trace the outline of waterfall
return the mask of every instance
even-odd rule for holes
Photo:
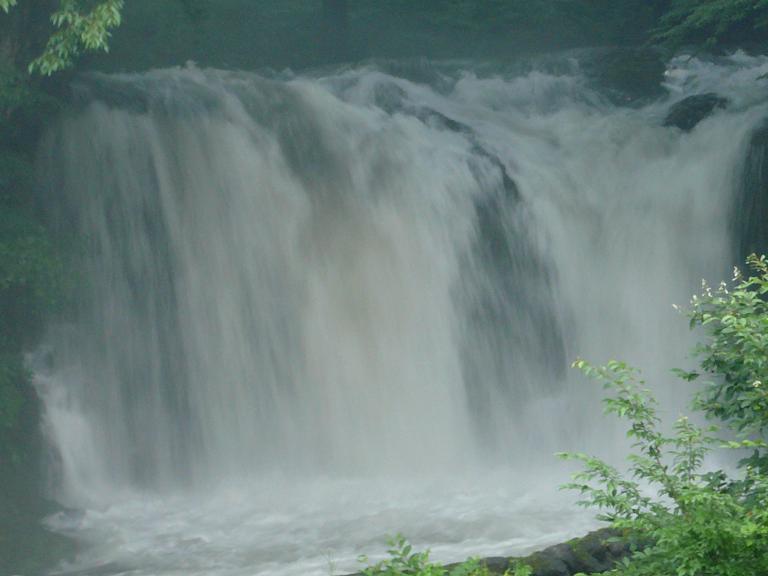
[[[48,365],[37,376],[53,458],[54,495],[64,504],[87,511],[78,522],[63,514],[50,522],[94,545],[82,562],[112,563],[125,573],[171,573],[167,546],[202,574],[242,574],[251,565],[268,574],[296,568],[262,537],[255,551],[225,554],[216,533],[233,546],[241,539],[225,521],[285,534],[304,529],[301,551],[325,547],[330,529],[356,547],[381,536],[361,529],[360,521],[412,531],[434,546],[475,540],[470,552],[536,543],[500,536],[518,519],[470,512],[513,510],[523,489],[510,482],[504,495],[494,492],[508,477],[553,468],[553,452],[570,449],[621,450],[622,442],[600,416],[599,393],[567,368],[578,355],[598,361],[619,357],[643,368],[665,401],[680,407],[686,395],[668,371],[684,363],[694,339],[670,305],[685,303],[704,277],[715,282],[727,274],[739,247],[732,223],[750,138],[768,111],[756,79],[768,70],[768,60],[738,54],[722,61],[675,60],[667,74],[669,97],[636,108],[618,107],[602,97],[573,62],[558,72],[538,69],[523,75],[435,64],[428,83],[373,65],[316,74],[271,76],[190,68],[78,79],[72,107],[46,137],[39,159],[41,182],[62,226],[77,238],[82,288],[73,318],[50,332]],[[670,104],[714,87],[731,102],[687,133],[662,125]],[[462,510],[467,522],[455,530],[428,528],[423,518],[436,515],[435,500],[442,510]],[[388,519],[393,484],[407,487],[412,508]],[[155,517],[156,538],[147,540],[136,517]],[[465,482],[457,492],[442,491],[440,478]],[[324,502],[345,520],[332,524],[318,502]],[[102,535],[120,532],[124,548]],[[216,495],[189,512],[202,493]],[[246,496],[228,491],[235,484],[248,487]],[[472,492],[472,507],[455,504]],[[323,573],[322,562],[301,569]],[[549,523],[539,532],[556,534]]]

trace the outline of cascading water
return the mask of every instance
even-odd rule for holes
[[[401,531],[448,561],[472,554],[515,553],[584,529],[591,520],[571,513],[552,487],[568,478],[551,456],[555,451],[592,448],[609,454],[615,446],[593,390],[570,375],[566,365],[579,354],[600,361],[616,356],[645,368],[650,380],[666,384],[668,369],[683,363],[692,338],[669,305],[685,302],[703,277],[718,280],[734,262],[736,242],[729,224],[750,135],[768,112],[756,79],[768,71],[768,61],[739,55],[719,63],[673,61],[669,73],[670,98],[635,109],[615,107],[594,92],[574,65],[568,74],[484,75],[433,66],[431,84],[409,81],[373,65],[324,75],[269,79],[247,74],[181,69],[81,80],[72,112],[49,134],[40,157],[40,173],[65,222],[82,240],[84,291],[74,322],[51,332],[49,367],[37,375],[55,462],[52,471],[57,499],[82,512],[58,514],[49,523],[86,543],[72,570],[100,567],[103,574],[325,574],[329,552],[340,572],[354,570],[356,554],[379,548],[385,535]],[[671,102],[715,87],[732,102],[687,134],[661,124]],[[660,390],[668,401],[684,396],[669,388]]]

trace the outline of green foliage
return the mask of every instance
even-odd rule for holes
[[[347,58],[422,56],[439,57],[501,57],[515,53],[589,46],[623,46],[643,44],[652,35],[652,42],[676,48],[685,43],[710,46],[727,41],[735,43],[764,37],[768,20],[768,0],[610,0],[388,0],[349,0]],[[85,52],[107,52],[111,45],[118,56],[111,62],[115,68],[141,68],[178,64],[190,59],[216,67],[313,66],[335,59],[327,50],[329,30],[323,24],[321,0],[178,0],[174,2],[135,0],[124,5],[124,0],[58,0],[50,18],[54,30],[43,53],[30,64],[30,70],[47,76],[71,66],[78,54]],[[19,0],[0,0],[0,11],[8,12]],[[112,42],[110,36],[117,27],[121,29]]]
[[[612,573],[627,576],[749,576],[768,573],[768,482],[765,434],[768,423],[768,395],[764,387],[768,373],[768,261],[753,255],[747,260],[753,274],[745,279],[737,269],[730,287],[724,282],[715,290],[704,283],[702,293],[693,297],[688,313],[691,327],[702,329],[706,339],[694,349],[700,361],[700,371],[674,371],[682,380],[695,381],[705,374],[710,377],[695,398],[694,406],[710,417],[721,421],[741,434],[739,441],[722,442],[714,434],[718,428],[694,426],[685,416],[676,421],[673,435],[661,433],[657,402],[636,370],[617,361],[597,368],[580,359],[574,364],[588,376],[602,382],[609,394],[604,400],[606,411],[628,421],[634,451],[629,457],[629,475],[624,475],[613,466],[584,454],[566,454],[562,457],[581,461],[584,467],[566,487],[580,492],[584,497],[582,504],[600,509],[600,518],[639,535],[649,544]],[[707,454],[717,448],[752,449],[752,457],[743,461],[743,476],[731,479],[724,471],[706,472],[702,464]]]
[[[121,14],[125,0],[104,0],[94,3],[87,0],[59,0],[58,7],[49,18],[55,30],[50,37],[42,54],[29,65],[29,73],[35,72],[48,76],[72,66],[77,55],[84,51],[109,51],[108,41],[111,35],[111,30],[120,25],[122,18]],[[0,10],[7,13],[18,4],[17,0],[0,0]]]
[[[611,574],[626,576],[747,576],[768,573],[768,478],[752,468],[747,469],[743,481],[730,482],[723,472],[705,472],[702,466],[704,457],[722,442],[712,435],[716,428],[700,428],[683,416],[676,421],[673,435],[661,433],[656,401],[636,370],[616,361],[602,367],[594,367],[581,360],[574,364],[587,375],[602,381],[608,393],[605,402],[606,411],[630,422],[628,435],[633,441],[634,452],[628,457],[629,473],[625,475],[600,459],[582,454],[563,454],[562,458],[579,460],[585,466],[566,487],[580,492],[584,498],[580,504],[601,509],[600,519],[611,522],[616,528],[627,529],[647,543],[645,548],[637,551]]]
[[[532,576],[535,570],[529,565],[522,562],[515,562],[511,569],[505,573],[509,576]]]
[[[1,10],[7,13],[10,9],[11,8],[17,4],[17,0],[0,0],[0,10]]]
[[[698,380],[703,372],[711,377],[696,396],[693,406],[739,432],[739,439],[726,442],[716,437],[717,426],[697,427],[686,417],[678,418],[670,435],[662,432],[657,403],[637,370],[615,360],[597,368],[580,359],[575,364],[584,374],[603,383],[608,393],[604,401],[605,411],[627,421],[634,451],[628,458],[628,475],[599,459],[583,454],[565,454],[561,457],[581,461],[583,468],[566,487],[580,492],[584,498],[580,504],[600,509],[599,518],[640,537],[647,545],[611,573],[626,576],[749,576],[768,573],[768,473],[765,434],[768,424],[768,397],[763,385],[768,367],[768,263],[764,257],[751,256],[748,261],[754,274],[746,279],[736,269],[731,287],[723,283],[715,291],[704,283],[702,293],[694,297],[688,312],[692,328],[702,328],[706,338],[695,350],[700,362],[701,372],[675,371],[685,381]],[[724,471],[706,471],[703,465],[706,455],[718,448],[752,450],[752,457],[742,461],[742,475],[731,479]]]
[[[701,367],[714,379],[705,383],[703,391],[697,396],[696,405],[710,417],[722,419],[738,431],[761,438],[768,427],[768,301],[768,263],[765,258],[752,255],[747,261],[754,274],[745,279],[739,270],[735,269],[731,288],[723,282],[715,291],[705,284],[701,295],[694,297],[689,314],[691,326],[701,326],[708,336],[707,341],[697,347],[696,352],[701,359]],[[699,373],[687,373],[687,379],[699,378]]]
[[[48,76],[63,69],[71,67],[74,59],[81,51],[109,51],[108,42],[112,29],[120,25],[123,0],[105,0],[96,4],[89,11],[85,11],[79,0],[60,0],[60,8],[51,15],[51,21],[56,30],[49,39],[43,54],[30,64],[29,70]]]
[[[491,576],[491,573],[485,563],[478,559],[470,559],[460,564],[448,567],[433,563],[429,560],[429,551],[415,552],[412,547],[401,534],[394,538],[389,540],[388,558],[375,564],[370,564],[367,557],[361,556],[358,560],[366,566],[362,571],[363,576]],[[531,576],[532,570],[528,565],[518,564],[506,572],[504,576]]]
[[[748,36],[763,32],[768,24],[768,0],[673,0],[670,8],[662,17],[653,39],[674,48],[687,44],[693,44],[711,47],[723,42],[743,42]]]

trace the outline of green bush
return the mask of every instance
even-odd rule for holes
[[[599,459],[583,454],[562,454],[562,458],[580,460],[584,467],[566,487],[580,492],[584,498],[581,504],[601,509],[600,518],[634,535],[644,545],[612,573],[627,576],[749,576],[768,573],[768,482],[765,434],[768,417],[768,399],[763,384],[768,363],[768,266],[765,259],[751,256],[748,263],[755,274],[744,280],[737,270],[731,288],[723,282],[716,291],[704,284],[702,294],[694,297],[688,311],[691,327],[703,329],[706,339],[695,350],[700,360],[701,372],[676,371],[681,378],[691,381],[705,374],[709,377],[694,400],[694,407],[738,432],[737,440],[724,441],[717,436],[718,426],[700,427],[683,416],[676,421],[672,435],[662,432],[656,401],[637,370],[615,360],[599,368],[579,359],[574,365],[588,376],[602,382],[608,393],[604,401],[606,412],[629,422],[628,436],[633,440],[633,452],[628,458],[628,475]],[[751,449],[752,456],[742,461],[741,473],[733,478],[723,471],[706,471],[704,457],[716,449]]]

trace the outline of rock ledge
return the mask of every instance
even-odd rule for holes
[[[606,572],[614,568],[617,562],[630,555],[631,547],[629,539],[623,538],[623,533],[611,528],[605,528],[591,533],[586,536],[555,545],[525,557],[493,557],[482,559],[492,574],[503,575],[508,569],[512,574],[516,565],[525,564],[533,568],[533,576],[573,576],[581,572],[589,574]],[[449,564],[446,568],[457,566],[459,564]],[[350,576],[361,576],[357,574]]]

